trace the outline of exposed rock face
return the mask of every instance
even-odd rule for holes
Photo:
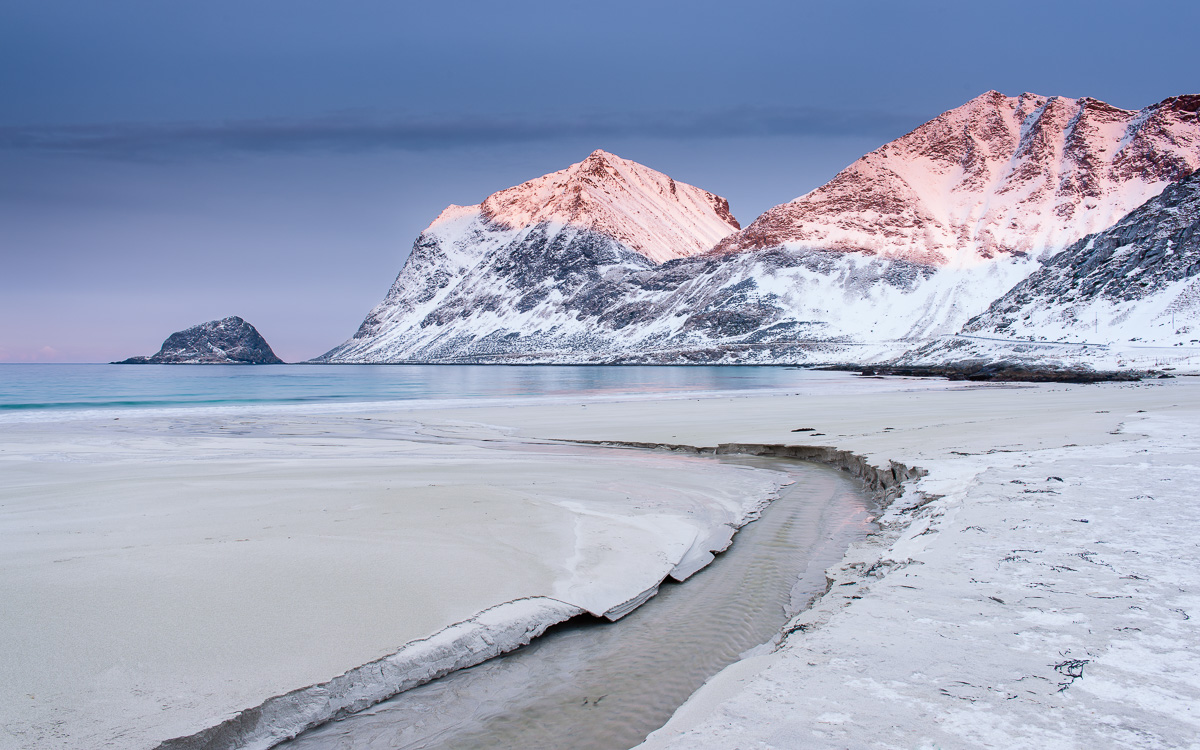
[[[421,236],[384,301],[371,311],[353,338],[318,359],[331,362],[462,361],[589,362],[707,362],[866,363],[887,361],[960,328],[1073,241],[1107,226],[1200,165],[1200,96],[1175,97],[1137,112],[1116,109],[1097,100],[987,93],[867,155],[818,190],[769,211],[741,232],[723,199],[599,150],[579,164],[491,196],[478,206],[448,208]]]
[[[164,342],[158,353],[148,357],[132,357],[116,364],[283,364],[282,360],[275,355],[268,344],[255,328],[240,317],[232,316],[220,320],[207,322],[170,335]]]
[[[782,246],[862,253],[938,266],[970,266],[999,257],[1059,250],[1084,235],[1106,228],[1166,186],[1200,168],[1200,95],[1174,97],[1139,111],[1122,110],[1091,98],[1073,99],[1026,94],[1011,98],[993,90],[945,113],[908,134],[860,158],[819,189],[767,211],[744,230],[719,242],[716,251],[726,253]]]

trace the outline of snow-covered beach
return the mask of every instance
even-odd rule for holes
[[[404,411],[380,404],[307,415],[298,410],[195,411],[191,419],[145,412],[69,420],[11,421],[0,427],[3,469],[4,747],[146,747],[211,726],[272,696],[322,682],[504,602],[539,597],[598,613],[618,608],[681,564],[681,574],[724,541],[716,531],[741,521],[778,486],[774,473],[720,465],[703,456],[546,444],[558,440],[706,447],[828,446],[886,470],[894,462],[928,472],[893,503],[880,532],[830,570],[831,592],[795,621],[780,649],[735,665],[711,681],[649,744],[656,747],[1187,746],[1196,731],[1200,668],[1188,650],[1196,640],[1197,512],[1190,487],[1200,438],[1200,386],[1186,378],[1130,384],[1004,386],[834,375],[788,393],[513,403]],[[415,522],[388,526],[397,509]],[[491,516],[470,507],[487,497]]]
[[[1164,32],[1200,27],[1200,3],[984,3],[606,3],[52,2],[0,1],[0,421],[0,750],[671,750],[1200,749],[1200,140],[1200,70],[1194,46]]]
[[[829,571],[830,591],[813,609],[797,618],[778,651],[731,666],[691,700],[646,748],[974,747],[1195,747],[1200,721],[1200,663],[1196,661],[1200,514],[1193,490],[1200,456],[1200,382],[1181,378],[1138,383],[1021,385],[954,388],[932,391],[755,398],[656,405],[653,423],[636,404],[587,406],[587,415],[567,426],[532,408],[506,421],[531,434],[568,438],[694,445],[827,445],[851,452],[882,468],[894,461],[929,472],[901,495],[883,519],[884,530]],[[806,427],[825,434],[806,438],[792,430]]]

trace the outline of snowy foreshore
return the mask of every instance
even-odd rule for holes
[[[792,623],[777,649],[737,664],[711,680],[645,747],[698,748],[924,747],[1191,747],[1200,731],[1200,663],[1195,655],[1200,605],[1200,510],[1192,489],[1200,470],[1200,384],[1191,379],[1083,385],[983,385],[828,374],[784,394],[692,399],[668,398],[423,410],[417,415],[384,410],[307,419],[194,421],[186,434],[9,425],[5,430],[6,508],[7,559],[45,555],[43,567],[8,565],[8,586],[38,583],[27,600],[5,608],[6,632],[57,650],[51,669],[33,675],[40,654],[9,640],[3,737],[10,747],[139,747],[154,737],[140,722],[158,721],[157,738],[185,725],[199,728],[202,716],[256,705],[248,697],[303,686],[393,651],[400,642],[437,631],[428,623],[461,621],[484,603],[540,594],[566,600],[574,585],[580,607],[599,612],[622,602],[621,590],[602,587],[659,555],[670,528],[680,532],[664,575],[702,535],[679,524],[704,507],[723,520],[744,512],[748,480],[759,494],[770,490],[757,473],[714,468],[702,457],[595,450],[595,464],[566,453],[499,457],[482,446],[517,445],[524,439],[631,442],[688,446],[828,446],[885,469],[893,461],[929,472],[894,501],[879,533],[830,570],[830,592]],[[242,520],[259,532],[286,518],[278,531],[248,545],[231,536],[212,549],[238,562],[268,565],[242,588],[243,597],[285,586],[276,599],[241,608],[193,582],[191,592],[226,609],[216,619],[284,628],[242,634],[239,649],[188,641],[199,626],[175,618],[180,603],[167,597],[139,614],[134,591],[125,591],[138,621],[92,624],[104,644],[161,629],[181,629],[163,643],[145,641],[105,669],[95,650],[65,639],[67,623],[45,618],[32,629],[28,608],[70,605],[43,600],[48,582],[83,595],[110,569],[140,574],[124,550],[122,523],[147,513],[152,531],[193,551],[203,549],[204,525],[191,538],[152,513],[164,486],[200,486],[217,470],[261,491],[260,503]],[[430,539],[377,529],[385,505],[365,488],[397,478],[431,515],[421,528],[470,517],[469,507],[451,502],[465,491],[491,492],[508,522]],[[132,470],[140,478],[120,499],[127,513],[99,525],[113,539],[98,549],[78,545],[68,489],[127,481]],[[461,565],[440,569],[439,545],[467,555],[481,539],[492,539],[470,568],[487,574],[430,612],[428,598],[406,603],[370,598],[398,579],[400,599],[471,582]],[[289,568],[281,538],[295,530],[339,530]],[[186,695],[153,669],[169,647],[182,647],[172,667],[199,668]],[[262,666],[312,637],[322,639],[316,662],[285,658],[289,672],[263,675]],[[397,543],[424,560],[417,582],[380,563]],[[75,544],[94,572],[76,582],[54,544]],[[351,492],[329,507],[334,465],[360,470]],[[632,525],[615,517],[634,485],[645,517]],[[41,520],[13,506],[12,494],[38,488]],[[277,482],[317,484],[282,503]],[[643,550],[636,565],[601,555],[612,538],[620,555]],[[423,616],[407,638],[396,630],[402,611]],[[205,575],[221,574],[226,563],[213,556]],[[341,558],[346,577],[322,569]],[[87,694],[90,708],[67,702]]]
[[[1200,382],[1181,379],[1134,384],[993,387],[935,392],[779,399],[745,399],[684,409],[661,404],[658,427],[632,426],[623,406],[589,407],[587,420],[566,429],[526,412],[524,428],[530,433],[581,439],[601,438],[712,446],[726,442],[781,444],[802,442],[790,430],[808,426],[826,434],[803,441],[851,450],[880,466],[893,459],[927,470],[881,519],[884,530],[829,571],[830,593],[792,622],[777,651],[736,664],[709,682],[644,748],[985,747],[1197,747],[1200,734],[1200,617],[1200,507],[1194,488],[1200,477]]]
[[[794,620],[779,651],[713,680],[672,725],[643,746],[648,748],[981,747],[1012,748],[1197,747],[1200,730],[1200,630],[1196,617],[1200,612],[1200,507],[1194,490],[1200,475],[1200,423],[1192,416],[1136,415],[1121,431],[1146,437],[1127,443],[964,456],[938,464],[882,519],[888,530],[830,572],[831,591],[817,607]]]

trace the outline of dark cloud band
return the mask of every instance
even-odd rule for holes
[[[587,137],[725,138],[755,136],[872,136],[891,139],[919,124],[922,118],[891,113],[759,108],[691,115],[665,113],[648,115],[510,118],[457,116],[438,119],[347,115],[303,120],[264,119],[209,123],[198,122],[93,124],[69,126],[13,126],[0,128],[0,149],[28,152],[74,153],[117,158],[153,158],[217,152],[354,152],[378,150],[416,150]]]

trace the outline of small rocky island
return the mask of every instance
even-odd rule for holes
[[[255,327],[239,317],[232,316],[223,319],[204,323],[172,334],[164,341],[160,350],[154,355],[132,357],[112,364],[283,364]]]

